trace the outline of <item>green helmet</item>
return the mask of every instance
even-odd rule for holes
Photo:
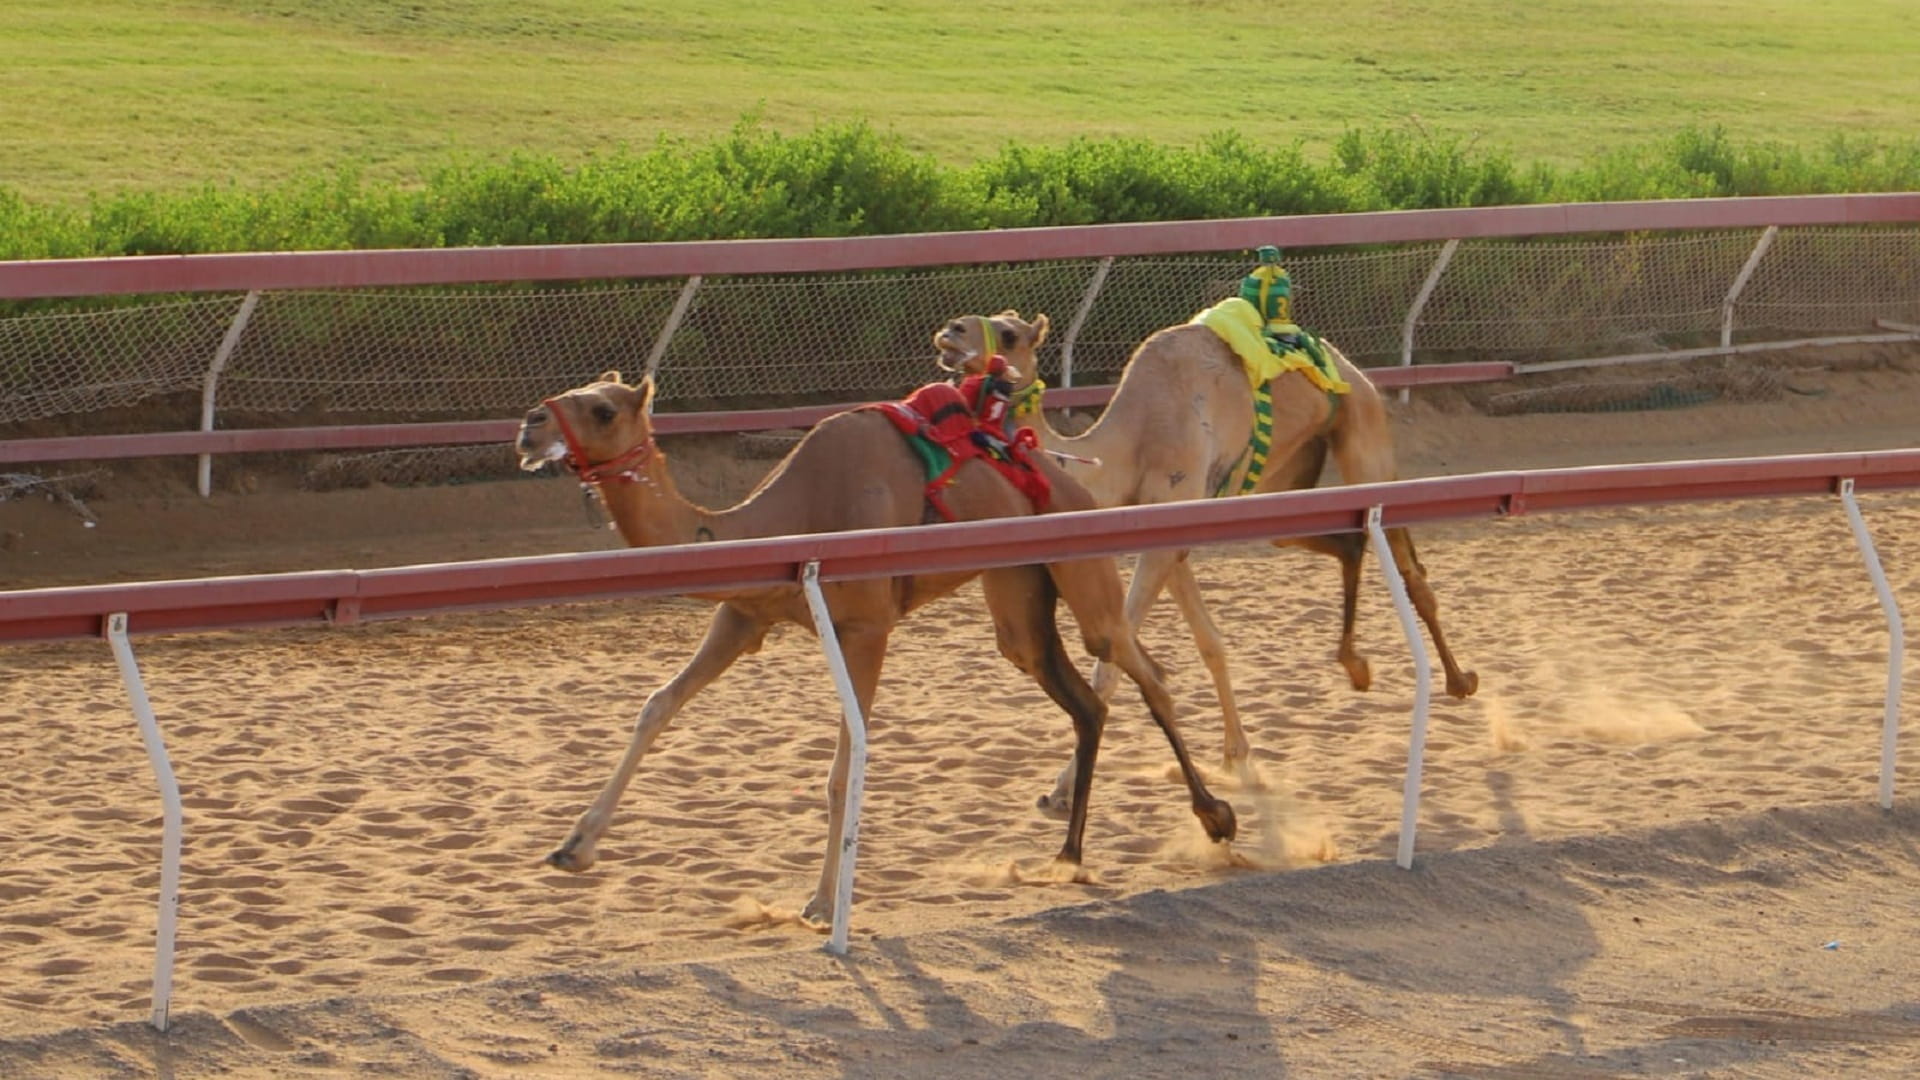
[[[1280,252],[1276,246],[1261,246],[1256,250],[1261,263],[1241,281],[1239,296],[1255,307],[1265,322],[1292,322],[1290,310],[1291,285],[1289,273],[1278,263]]]

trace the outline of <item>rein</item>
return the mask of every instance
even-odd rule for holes
[[[560,430],[567,452],[562,462],[584,484],[628,483],[643,480],[639,469],[656,451],[656,445],[650,436],[639,444],[604,462],[588,463],[575,433],[562,410],[555,406],[558,398],[549,398],[542,402]]]

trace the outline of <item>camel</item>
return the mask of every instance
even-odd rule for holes
[[[892,421],[873,409],[848,411],[822,420],[739,505],[723,510],[702,509],[681,496],[653,435],[649,408],[654,388],[650,378],[629,386],[612,370],[596,381],[549,398],[527,412],[515,441],[524,470],[558,460],[597,491],[613,523],[629,546],[648,546],[921,524],[928,492],[922,464]],[[1064,598],[1077,621],[1088,653],[1123,670],[1137,685],[1171,746],[1189,788],[1193,808],[1210,838],[1226,842],[1237,832],[1233,808],[1208,792],[1181,739],[1161,674],[1125,622],[1122,587],[1114,559],[1102,558],[964,572],[833,583],[823,590],[862,714],[870,713],[890,632],[905,614],[980,577],[1000,652],[1071,716],[1076,742],[1067,833],[1056,864],[1079,876],[1092,772],[1108,708],[1068,658],[1056,625],[1056,601]],[[695,594],[718,605],[704,639],[691,661],[646,700],[616,771],[564,841],[545,861],[576,873],[594,865],[597,846],[643,757],[684,705],[743,655],[758,650],[768,630],[784,622],[814,629],[803,591],[797,585]],[[1027,496],[990,466],[967,460],[940,494],[958,521],[1034,514]],[[832,922],[850,752],[844,717],[828,786],[828,838],[819,883],[802,916],[818,924]],[[1049,462],[1036,461],[1053,486],[1047,510],[1092,509],[1087,491]]]
[[[997,352],[1016,370],[1014,415],[1104,507],[1192,500],[1237,488],[1247,469],[1254,414],[1254,395],[1238,355],[1209,327],[1189,323],[1155,331],[1131,354],[1106,410],[1089,430],[1071,438],[1052,429],[1039,406],[1036,351],[1050,328],[1044,313],[1029,322],[1012,309],[995,316],[959,316],[936,331],[933,341],[943,369],[974,372]],[[1383,400],[1365,374],[1329,343],[1324,344],[1351,390],[1336,403],[1299,371],[1284,372],[1270,380],[1273,424],[1269,463],[1254,490],[1259,493],[1313,487],[1330,452],[1348,484],[1397,479],[1397,469]],[[1211,676],[1225,719],[1224,761],[1231,772],[1244,762],[1250,750],[1236,708],[1220,633],[1207,612],[1183,550],[1141,553],[1125,600],[1128,625],[1137,629],[1163,588],[1170,588]],[[1343,585],[1342,627],[1337,657],[1356,689],[1370,688],[1370,664],[1354,645],[1358,584],[1367,538],[1358,533],[1274,540],[1275,547],[1299,546],[1339,558]],[[1477,691],[1478,675],[1458,666],[1438,622],[1437,602],[1406,528],[1386,530],[1394,559],[1445,668],[1447,693],[1463,699]],[[1093,684],[1102,697],[1113,693],[1112,673],[1097,662]],[[1065,771],[1052,794],[1040,798],[1041,807],[1058,812],[1064,797]]]

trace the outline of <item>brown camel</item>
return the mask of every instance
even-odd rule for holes
[[[1038,407],[1035,353],[1050,328],[1044,313],[1029,322],[1012,309],[993,316],[964,316],[950,321],[933,336],[943,368],[974,372],[996,351],[1016,370],[1016,423],[1033,428],[1043,447],[1064,455],[1064,467],[1105,507],[1196,499],[1241,486],[1254,422],[1254,396],[1238,355],[1207,326],[1189,324],[1167,327],[1149,336],[1130,356],[1110,401],[1098,421],[1081,436],[1067,437],[1053,430]],[[1258,493],[1313,487],[1330,452],[1347,484],[1396,480],[1397,470],[1384,403],[1371,381],[1331,344],[1324,344],[1351,390],[1337,403],[1296,370],[1271,379],[1273,426],[1269,463],[1254,490]],[[1226,654],[1182,550],[1140,554],[1126,600],[1128,623],[1137,629],[1163,587],[1170,587],[1212,678],[1225,718],[1225,763],[1233,769],[1249,752],[1228,677]],[[1275,547],[1297,546],[1335,556],[1341,562],[1343,589],[1342,628],[1337,657],[1358,690],[1370,687],[1370,665],[1354,646],[1358,583],[1367,537],[1358,533],[1275,540]],[[1478,675],[1457,665],[1439,624],[1436,601],[1407,529],[1387,529],[1388,540],[1412,602],[1427,626],[1444,667],[1448,694],[1464,699],[1478,689]],[[1096,663],[1094,685],[1103,698],[1113,691],[1112,673]],[[1065,775],[1042,806],[1058,811],[1065,795]]]
[[[649,410],[652,382],[630,387],[609,371],[600,380],[550,398],[527,412],[516,441],[523,469],[559,460],[597,489],[614,523],[629,546],[647,546],[912,525],[924,521],[926,478],[922,464],[890,420],[870,409],[841,413],[820,422],[740,505],[717,511],[697,507],[678,494],[665,457],[654,442]],[[1079,674],[1062,645],[1055,619],[1056,600],[1065,598],[1092,656],[1118,666],[1134,680],[1170,743],[1188,785],[1194,810],[1211,838],[1229,841],[1237,829],[1231,806],[1208,793],[1174,725],[1172,699],[1124,618],[1122,585],[1112,558],[829,584],[824,592],[860,708],[870,710],[890,631],[904,614],[980,576],[1000,651],[1071,715],[1076,740],[1071,811],[1059,862],[1079,867],[1092,773],[1106,715],[1106,703]],[[814,629],[804,594],[797,585],[700,595],[719,605],[698,652],[678,673],[645,701],[628,747],[614,774],[548,863],[573,872],[585,870],[643,756],[683,705],[742,655],[757,650],[769,628],[786,621]],[[941,495],[958,521],[1028,515],[1034,507],[1006,478],[980,461],[967,461]],[[802,915],[830,923],[844,826],[843,811],[849,764],[849,736],[844,720],[829,782],[827,848],[818,886]],[[1083,488],[1050,463],[1037,462],[1053,485],[1048,510],[1091,509],[1095,504]]]

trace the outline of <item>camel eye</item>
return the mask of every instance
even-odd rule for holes
[[[949,323],[946,328],[947,332],[952,334],[959,335],[964,334],[964,328],[962,324],[959,320],[954,320]]]
[[[603,424],[611,423],[617,414],[615,409],[609,404],[603,402],[595,404],[591,411],[594,418],[599,422]]]

